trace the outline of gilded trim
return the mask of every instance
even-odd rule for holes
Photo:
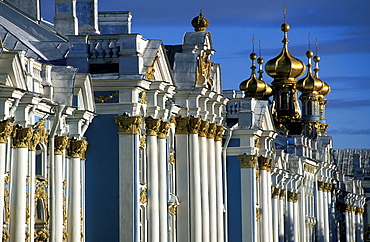
[[[259,167],[261,170],[265,170],[269,172],[270,172],[273,164],[273,159],[268,157],[264,157],[260,156],[259,158],[258,156],[258,161]]]
[[[146,118],[145,121],[146,132],[147,136],[157,136],[158,134],[159,129],[161,124],[161,119],[155,119],[150,116],[151,117]]]
[[[202,121],[200,127],[199,132],[199,136],[202,137],[207,137],[209,130],[210,126],[210,122],[208,121]]]
[[[215,123],[211,123],[209,126],[209,129],[207,137],[209,139],[215,139],[215,137],[217,126]]]
[[[64,150],[66,149],[69,143],[68,141],[68,137],[66,136],[57,136],[54,141],[55,145],[54,154],[57,155],[63,155]]]
[[[280,189],[276,187],[271,187],[271,197],[274,199],[278,199],[280,194]]]
[[[140,97],[139,103],[142,104],[147,104],[147,100],[146,95],[147,97],[146,92],[146,90],[143,90],[140,94],[139,99]]]
[[[170,127],[170,122],[166,122],[162,121],[161,120],[160,125],[158,132],[158,138],[161,139],[166,139],[168,132],[168,131]]]
[[[175,130],[176,134],[189,134],[189,127],[190,118],[186,118],[179,117],[175,118],[176,122],[176,125]]]
[[[110,100],[117,96],[119,96],[119,94],[118,89],[116,92],[111,94],[107,96],[103,95],[99,95],[98,97],[94,96],[94,99],[98,101],[100,103],[105,103],[105,102]]]
[[[140,134],[140,129],[142,122],[142,118],[141,116],[135,117],[129,117],[127,113],[126,113],[121,116],[116,116],[115,119],[116,124],[119,126],[119,130],[118,134],[129,134],[131,135],[138,134],[136,135]]]
[[[289,191],[288,190],[287,195],[288,202],[292,202],[294,203],[298,202],[299,196],[301,194],[293,192]]]
[[[201,118],[197,118],[191,117],[189,121],[189,133],[192,134],[198,134],[200,126],[202,121]]]
[[[175,157],[175,156],[172,152],[169,156],[168,161],[169,163],[174,164],[176,162]]]
[[[240,167],[243,168],[256,168],[257,158],[257,156],[255,155],[249,155],[243,154],[238,156],[238,160],[240,161]]]
[[[85,153],[87,149],[88,142],[85,140],[81,140],[71,139],[69,142],[69,146],[67,150],[68,152],[68,158],[74,158],[85,159]]]
[[[13,131],[13,123],[6,120],[7,121],[4,121],[0,122],[0,143],[7,143],[8,141],[8,137],[10,137]]]
[[[140,203],[145,204],[147,203],[147,190],[146,188],[142,188],[140,192],[140,196],[139,201]]]
[[[282,189],[280,189],[279,199],[282,200],[284,200],[286,195],[286,190]]]
[[[28,148],[34,132],[33,128],[25,128],[17,127],[19,128],[15,128],[13,134],[13,148]]]
[[[215,141],[222,141],[222,139],[224,131],[224,126],[220,125],[222,126],[217,126],[215,134]]]

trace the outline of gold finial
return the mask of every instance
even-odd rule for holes
[[[308,32],[308,50],[310,50],[310,40],[311,40],[310,36],[310,32]]]
[[[197,32],[200,31],[206,31],[207,27],[209,27],[210,23],[208,19],[203,16],[203,13],[201,8],[200,13],[200,14],[191,21],[192,26],[193,26],[195,31]]]
[[[254,44],[255,42],[254,35],[253,33],[252,40],[252,51],[254,54],[254,46],[255,48]]]
[[[286,3],[284,3],[284,10],[283,8],[284,16],[284,23],[286,23],[286,13],[287,15]]]

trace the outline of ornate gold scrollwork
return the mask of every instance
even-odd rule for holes
[[[160,126],[158,132],[158,138],[161,139],[166,139],[168,132],[168,131],[170,127],[170,122],[167,122],[161,121]]]
[[[301,194],[293,192],[289,191],[288,190],[287,195],[288,202],[292,202],[294,203],[298,202],[299,196]]]
[[[186,118],[178,117],[176,119],[176,129],[175,127],[176,134],[189,134],[189,126],[190,118]]]
[[[76,158],[85,159],[85,153],[87,149],[88,142],[85,140],[81,140],[71,139],[69,143],[69,146],[67,150],[68,152],[68,158]]]
[[[146,132],[147,136],[157,136],[160,127],[161,121],[161,119],[155,119],[151,117],[149,117],[145,119]]]
[[[201,118],[197,118],[191,117],[189,121],[189,133],[192,134],[198,134],[201,123]]]
[[[24,128],[18,127],[14,129],[13,136],[13,148],[28,148],[34,132],[33,128]]]
[[[10,138],[12,131],[13,133],[13,123],[8,121],[3,121],[1,122],[0,123],[0,143],[7,143],[8,139],[9,136]]]
[[[171,153],[168,159],[168,162],[172,164],[174,164],[176,162],[175,157],[176,156],[172,153]]]
[[[259,168],[262,170],[266,170],[266,171],[270,172],[273,164],[273,159],[268,157],[264,157],[260,156],[261,157],[258,157]]]
[[[257,160],[257,156],[255,155],[249,155],[243,154],[238,156],[238,160],[240,161],[240,167],[243,168],[255,168],[256,166]]]
[[[145,147],[146,145],[146,135],[142,135],[140,138],[139,142],[141,147]]]
[[[140,129],[142,122],[142,118],[141,116],[137,117],[129,117],[126,113],[121,116],[116,116],[115,119],[116,124],[119,126],[119,134],[132,134],[130,135],[136,134],[140,134]]]
[[[277,199],[279,198],[280,193],[280,189],[276,187],[271,187],[271,194],[272,198]]]
[[[146,188],[142,188],[140,194],[139,202],[143,204],[147,203],[147,190]]]
[[[54,141],[55,145],[55,149],[54,154],[57,155],[63,155],[63,151],[67,148],[69,142],[68,141],[68,137],[66,136],[57,136]]]
[[[140,97],[139,103],[142,104],[147,104],[147,99],[146,98],[147,94],[146,96],[146,90],[143,90],[140,94],[139,99]]]
[[[258,221],[261,217],[261,209],[262,208],[258,207],[256,209],[256,218]]]
[[[42,230],[35,231],[35,241],[38,242],[44,242],[48,241],[48,239],[50,236],[50,234],[47,229],[40,229]]]
[[[350,213],[352,213],[353,210],[352,207],[353,206],[347,205],[345,207],[345,212]]]
[[[3,229],[2,240],[3,241],[5,242],[6,240],[7,242],[10,237],[10,235],[8,229]]]
[[[222,126],[217,126],[215,136],[215,141],[222,141],[223,134],[224,130],[224,126],[220,125]]]
[[[145,76],[146,79],[151,79],[152,81],[155,77],[154,75],[155,71],[155,67],[154,69],[155,62],[161,57],[157,54],[148,68],[148,69]]]
[[[202,137],[207,137],[209,130],[210,122],[208,121],[202,121],[199,129],[199,136]]]
[[[94,99],[98,101],[100,103],[105,103],[105,102],[110,100],[117,96],[119,96],[119,94],[118,89],[116,92],[111,94],[107,96],[103,95],[100,95],[97,97],[94,96]]]
[[[199,86],[205,86],[210,89],[214,88],[213,87],[213,81],[211,77],[212,69],[212,65],[210,57],[210,53],[204,52],[203,53],[203,54],[198,57],[198,61],[196,77],[196,85]]]
[[[284,189],[280,189],[279,199],[282,200],[286,199],[285,198],[286,192]]]
[[[324,191],[325,187],[325,182],[321,181],[316,182],[318,183],[318,190],[320,191]]]
[[[211,123],[209,126],[209,129],[207,137],[209,139],[214,139],[215,137],[217,126],[215,123]]]

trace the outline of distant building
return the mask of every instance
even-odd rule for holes
[[[368,221],[367,199],[369,195],[369,150],[332,150],[332,137],[326,135],[325,104],[330,87],[318,77],[320,57],[307,50],[308,65],[291,56],[288,46],[289,24],[283,22],[283,48],[279,55],[265,64],[266,73],[273,79],[271,86],[264,81],[263,59],[254,53],[250,55],[252,63],[250,77],[240,83],[239,91],[222,91],[221,66],[211,60],[214,51],[211,33],[206,31],[210,23],[201,13],[191,21],[195,32],[186,32],[181,45],[167,46],[159,40],[147,40],[142,35],[131,33],[131,12],[97,12],[97,0],[55,0],[56,14],[52,25],[41,18],[39,0],[0,1],[0,177],[5,183],[0,189],[0,199],[3,241],[185,241],[363,241],[370,231],[365,231]]]

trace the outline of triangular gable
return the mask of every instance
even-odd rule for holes
[[[1,56],[0,57],[0,77],[1,75],[0,83],[2,83],[6,85],[18,88],[23,90],[27,90],[26,80],[25,75],[25,71],[22,64],[21,59],[21,58],[18,51],[3,51]]]
[[[95,104],[93,95],[92,84],[91,76],[88,74],[77,74],[76,77],[75,85],[74,90],[74,95],[77,96],[79,105],[79,109],[87,110],[93,112],[95,112]]]

